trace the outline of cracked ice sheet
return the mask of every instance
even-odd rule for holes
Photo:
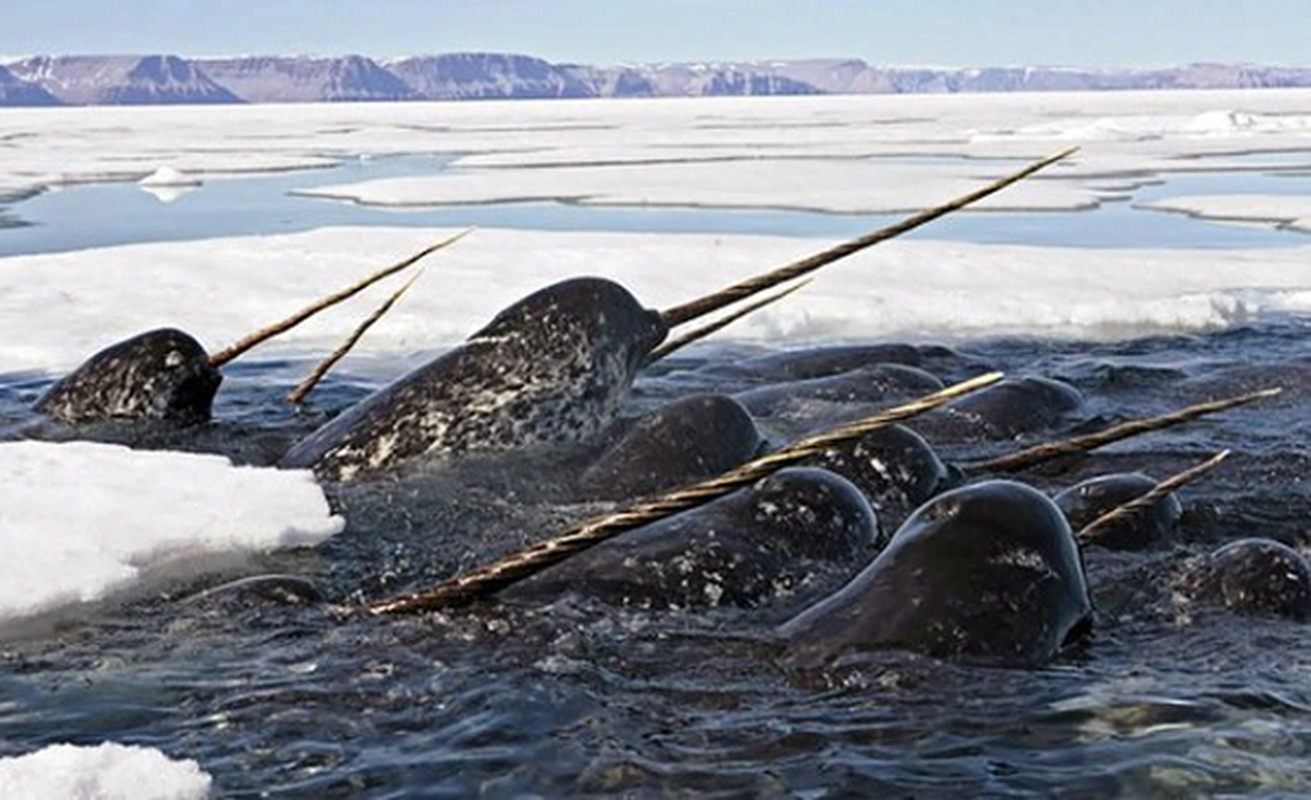
[[[1077,143],[1085,148],[1071,166],[1048,174],[1068,186],[1044,202],[1074,207],[1096,192],[1096,178],[1212,168],[1260,168],[1258,163],[1232,155],[1311,148],[1311,90],[1275,90],[862,96],[434,103],[269,105],[173,108],[102,107],[19,110],[0,119],[0,195],[93,180],[139,180],[165,165],[198,176],[331,165],[336,159],[395,154],[438,153],[458,155],[457,169],[493,180],[465,202],[522,198],[498,170],[529,180],[534,168],[567,167],[551,194],[560,198],[586,195],[600,179],[577,169],[582,165],[702,164],[690,179],[670,185],[667,171],[633,172],[618,202],[636,202],[654,192],[663,201],[695,206],[722,194],[725,177],[742,178],[741,164],[754,165],[773,185],[772,195],[761,185],[750,194],[753,204],[775,207],[795,206],[795,193],[807,182],[807,164],[786,163],[797,159],[830,160],[851,169],[851,181],[821,193],[834,207],[872,209],[870,181],[902,157],[946,157],[932,177],[954,183],[1002,171],[978,159],[1033,159]],[[895,209],[916,204],[905,194]],[[710,167],[734,163],[726,175]],[[891,165],[863,162],[891,158]]]
[[[714,339],[758,342],[773,346],[894,339],[948,342],[974,336],[1018,334],[1103,338],[1218,328],[1266,313],[1311,311],[1311,246],[1256,250],[1113,250],[897,240],[885,243],[822,269],[806,289],[731,326]],[[184,328],[212,351],[452,232],[411,228],[345,227],[282,235],[221,238],[196,242],[136,244],[73,252],[0,258],[0,330],[23,330],[22,337],[0,337],[0,372],[64,372],[107,345],[148,329],[171,325]],[[483,326],[502,309],[536,289],[565,278],[594,274],[620,282],[649,308],[668,307],[832,245],[827,240],[743,235],[558,232],[481,229],[428,258],[426,274],[390,313],[369,331],[343,366],[348,371],[365,362],[385,375],[399,374],[419,354],[450,346]],[[394,278],[262,346],[247,358],[320,357],[338,344],[393,289]]]
[[[1260,195],[1236,194],[1232,195],[1206,195],[1174,197],[1140,204],[1138,207],[1166,212],[1180,213],[1212,221],[1239,224],[1256,224],[1288,228],[1311,232],[1311,197],[1291,195]]]

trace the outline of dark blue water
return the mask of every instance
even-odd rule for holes
[[[290,194],[299,189],[382,178],[439,174],[454,158],[439,156],[401,156],[345,161],[332,168],[213,180],[167,204],[132,183],[79,185],[45,193],[0,210],[2,215],[28,224],[0,229],[0,255],[66,251],[90,247],[151,241],[179,241],[223,236],[286,233],[333,225],[444,227],[505,227],[536,230],[767,234],[845,239],[899,219],[902,215],[848,215],[808,211],[730,209],[695,207],[610,207],[568,203],[504,203],[403,209],[362,206],[348,202]],[[1216,248],[1297,246],[1306,242],[1303,234],[1264,227],[1216,224],[1182,215],[1136,209],[1137,202],[1198,193],[1305,194],[1311,192],[1311,176],[1268,171],[1230,172],[1169,175],[1134,190],[1089,211],[1028,213],[964,212],[933,223],[910,237],[989,243],[1049,245],[1088,248]]]
[[[46,619],[37,629],[0,631],[0,756],[27,753],[53,742],[143,744],[201,763],[222,797],[977,797],[1099,797],[1304,796],[1311,788],[1311,639],[1303,622],[1177,606],[1170,585],[1188,561],[1237,536],[1267,536],[1306,547],[1311,506],[1311,321],[1292,317],[1205,335],[1164,336],[1110,343],[1028,340],[979,341],[961,348],[979,362],[1016,374],[1043,374],[1071,382],[1088,398],[1077,418],[1014,442],[934,441],[941,454],[957,459],[1014,448],[1076,428],[1166,411],[1197,400],[1282,384],[1285,395],[1018,476],[1048,492],[1093,475],[1137,469],[1163,477],[1226,447],[1235,453],[1221,470],[1178,493],[1186,511],[1179,542],[1143,553],[1084,552],[1098,613],[1091,644],[1038,669],[979,667],[891,651],[821,668],[796,668],[770,629],[805,597],[785,597],[751,610],[647,612],[569,603],[517,611],[494,606],[408,618],[368,618],[321,607],[183,600],[238,573],[287,572],[313,577],[340,607],[426,584],[551,533],[597,507],[533,499],[549,474],[533,463],[509,464],[492,476],[455,473],[332,493],[349,528],[318,548],[258,556],[242,569],[159,579],[109,602]],[[214,426],[168,434],[119,431],[118,439],[146,446],[226,452],[241,460],[268,464],[294,438],[374,385],[332,375],[307,417],[289,411],[279,398],[309,364],[237,362],[220,393]],[[640,380],[642,403],[708,389],[736,390],[733,373],[705,369],[734,356],[727,351],[673,364]],[[0,376],[0,418],[21,421],[48,378]]]

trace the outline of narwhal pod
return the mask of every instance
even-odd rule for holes
[[[813,468],[787,468],[733,494],[610,539],[503,590],[499,596],[505,601],[542,603],[569,593],[617,605],[661,609],[759,605],[777,597],[793,595],[814,580],[857,561],[872,541],[877,523],[873,510],[858,490],[839,475]]]
[[[884,525],[901,520],[922,504],[958,480],[958,472],[943,463],[929,444],[915,432],[901,425],[890,425],[844,443],[829,448],[805,460],[804,464],[831,470],[852,481],[868,498]]]
[[[1079,530],[1104,514],[1154,489],[1158,483],[1144,473],[1119,473],[1100,476],[1084,481],[1057,494],[1054,500],[1075,530]],[[1177,537],[1183,508],[1174,494],[1167,494],[1143,510],[1098,527],[1093,542],[1108,549],[1129,550],[1144,549],[1166,543]]]
[[[1054,427],[1084,406],[1084,398],[1076,388],[1063,382],[1035,376],[1005,380],[955,401],[919,418],[916,423],[917,429],[933,442],[981,439],[1003,440]]]
[[[1243,613],[1278,615],[1301,621],[1311,620],[1311,566],[1299,552],[1281,543],[1269,539],[1247,538],[1230,543],[1211,553],[1184,571],[1176,581],[1175,587],[1179,595],[1192,603],[1225,608]]]
[[[180,330],[165,328],[139,334],[101,350],[50,388],[34,405],[35,410],[59,421],[76,424],[117,419],[159,420],[180,425],[194,425],[210,420],[213,399],[222,380],[221,374],[204,349],[195,339]]]
[[[636,419],[582,474],[579,486],[582,496],[595,499],[620,500],[654,494],[729,471],[754,457],[761,449],[763,440],[751,417],[739,403],[725,395],[703,394],[676,400]]]
[[[924,370],[899,364],[875,364],[835,375],[773,384],[738,393],[735,398],[756,417],[765,417],[802,412],[807,405],[816,401],[847,404],[890,402],[918,397],[943,389],[943,382]]]
[[[845,587],[783,624],[778,630],[801,662],[819,662],[853,651],[884,648],[908,649],[943,658],[959,658],[1016,664],[1045,662],[1089,625],[1091,606],[1082,563],[1067,521],[1052,501],[1033,488],[1010,481],[988,481],[947,492],[919,508],[895,533],[886,549]]]
[[[283,467],[312,468],[321,476],[332,480],[349,480],[373,474],[428,455],[480,450],[505,450],[540,444],[574,443],[591,439],[612,422],[647,354],[668,334],[659,312],[644,309],[628,291],[610,280],[579,277],[546,287],[513,304],[464,342],[364,399],[293,447],[282,460]]]

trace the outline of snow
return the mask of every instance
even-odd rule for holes
[[[82,442],[56,443],[21,441],[0,444],[0,621],[46,611],[68,603],[97,600],[164,565],[199,555],[313,544],[341,530],[344,521],[330,514],[325,496],[309,472],[232,466],[225,457],[171,452],[137,452],[121,446]]]
[[[759,98],[680,98],[483,103],[312,104],[203,107],[114,107],[23,109],[0,116],[0,138],[7,156],[0,160],[0,193],[104,179],[140,180],[163,164],[201,179],[232,173],[325,166],[362,155],[445,153],[458,156],[453,169],[491,182],[474,197],[514,199],[519,180],[543,193],[539,166],[565,167],[552,195],[564,198],[585,196],[601,187],[629,201],[644,196],[646,180],[661,190],[670,179],[670,165],[697,163],[702,167],[663,195],[694,205],[708,192],[713,197],[755,165],[774,183],[752,187],[753,203],[788,208],[798,191],[809,192],[812,166],[835,209],[884,207],[882,180],[902,177],[861,161],[914,155],[956,157],[936,171],[934,181],[977,181],[985,171],[976,160],[1003,157],[1037,158],[1076,141],[1086,146],[1073,166],[1059,172],[1064,185],[1044,202],[1077,205],[1093,192],[1088,181],[1111,174],[1195,170],[1199,156],[1218,169],[1238,153],[1311,148],[1311,90],[1261,90]],[[845,185],[828,176],[828,159],[854,168]],[[626,167],[611,180],[574,167]]]
[[[53,745],[22,757],[0,758],[0,796],[10,800],[202,800],[208,796],[212,780],[194,761],[170,759],[159,751],[142,747],[107,743],[92,747],[82,747],[66,744]]]
[[[1097,338],[1218,328],[1262,313],[1311,310],[1311,245],[1269,250],[1099,250],[923,241],[892,241],[827,267],[802,291],[729,327],[718,337],[779,343],[869,339],[953,340],[991,333]],[[171,325],[187,330],[212,352],[383,265],[395,262],[454,231],[407,228],[327,228],[299,234],[223,238],[194,243],[155,243],[0,259],[0,329],[24,331],[21,337],[0,337],[0,374],[30,370],[63,372],[110,343],[152,328]],[[425,277],[358,343],[356,357],[393,358],[455,344],[491,319],[503,307],[549,282],[588,273],[618,280],[648,307],[666,308],[825,247],[832,241],[745,235],[589,233],[480,229],[427,259]],[[395,288],[380,285],[263,346],[253,356],[320,357],[334,347]]]

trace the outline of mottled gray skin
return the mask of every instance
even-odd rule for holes
[[[807,465],[828,469],[852,481],[870,501],[884,525],[895,525],[923,503],[955,482],[957,475],[942,462],[929,444],[915,432],[901,425],[890,425],[848,442],[827,449],[803,462]]]
[[[763,440],[751,417],[739,403],[727,396],[708,394],[687,397],[672,402],[636,420],[615,443],[608,447],[581,476],[580,485],[583,495],[593,499],[621,500],[654,494],[729,471],[754,457],[761,449]]]
[[[1233,542],[1213,552],[1183,573],[1176,582],[1177,591],[1190,602],[1224,608],[1243,613],[1281,616],[1300,621],[1311,619],[1311,566],[1299,552],[1281,543],[1269,539],[1249,538]]]
[[[1026,485],[1008,481],[990,481],[946,492],[916,511],[897,532],[881,555],[839,592],[813,605],[780,627],[780,632],[800,660],[821,661],[855,651],[886,648],[909,649],[942,658],[976,660],[1009,664],[1042,664],[1089,624],[1091,606],[1080,556],[1065,517],[1047,497]]]
[[[788,468],[731,495],[603,542],[499,593],[502,600],[540,604],[570,592],[614,605],[656,609],[758,606],[780,596],[791,596],[822,569],[853,564],[870,544],[876,524],[874,513],[858,490],[842,477],[814,468]]]
[[[223,377],[211,363],[205,351],[195,339],[182,331],[167,328],[146,332],[110,346],[97,353],[49,389],[34,405],[35,410],[57,420],[74,425],[115,420],[158,420],[182,426],[204,423],[210,419],[213,399]]]
[[[325,479],[345,481],[376,475],[422,458],[465,451],[509,450],[532,445],[583,442],[596,436],[614,417],[646,355],[668,334],[657,312],[645,309],[620,285],[600,278],[577,278],[547,287],[510,306],[465,342],[361,401],[293,447],[281,461],[285,467],[312,468]]]
[[[1143,473],[1116,473],[1086,480],[1057,494],[1053,499],[1065,515],[1072,528],[1077,531],[1104,514],[1155,488],[1158,482]],[[1147,508],[1097,529],[1094,540],[1097,545],[1115,550],[1140,550],[1163,544],[1177,538],[1183,508],[1174,494],[1167,494]]]
[[[1084,407],[1084,398],[1076,388],[1063,382],[1041,377],[1030,376],[1005,380],[955,401],[917,420],[917,426],[931,441],[970,439],[1000,440],[1017,438],[1024,434],[1050,429]]]
[[[815,401],[849,404],[893,402],[917,397],[943,389],[943,383],[934,376],[918,368],[897,364],[877,364],[835,375],[770,385],[738,393],[735,397],[748,410],[757,417],[769,417],[805,409],[808,403]]]

